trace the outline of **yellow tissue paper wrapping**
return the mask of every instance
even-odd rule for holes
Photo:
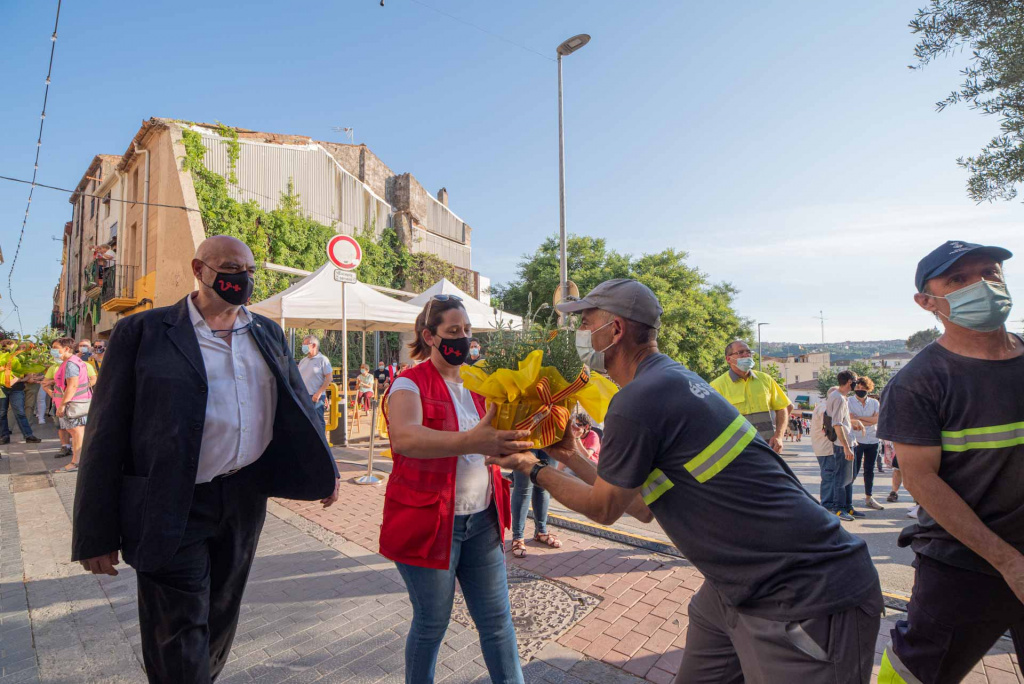
[[[501,369],[489,371],[486,366],[462,366],[461,371],[464,387],[486,398],[488,402],[499,405],[493,426],[500,430],[530,429],[534,448],[544,448],[560,440],[563,435],[573,408],[577,402],[595,422],[603,422],[611,399],[617,391],[615,384],[601,375],[584,373],[570,381],[564,378],[556,368],[542,365],[543,351],[536,349],[519,362],[519,370]]]

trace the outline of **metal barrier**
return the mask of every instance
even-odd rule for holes
[[[371,422],[370,439],[368,455],[367,471],[365,475],[360,477],[355,480],[355,484],[366,485],[379,485],[383,482],[382,478],[376,476],[373,472],[374,453],[376,429],[374,429],[377,422],[379,402],[376,397],[372,401],[372,415]]]
[[[326,436],[329,446],[334,446],[330,440],[330,433],[337,429],[340,418],[338,407],[339,397],[339,386],[335,383],[331,383],[327,388],[328,396],[327,402],[328,414],[326,424]]]

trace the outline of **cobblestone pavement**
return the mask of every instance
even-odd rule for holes
[[[654,683],[672,682],[681,662],[688,622],[687,609],[690,599],[703,582],[703,576],[683,559],[650,552],[577,532],[555,529],[564,543],[561,549],[551,549],[529,542],[526,559],[507,558],[511,564],[598,597],[601,603],[572,628],[556,639],[557,644]],[[281,502],[285,506],[319,525],[369,550],[376,551],[383,505],[384,487],[363,487],[346,482],[363,471],[343,464],[341,501],[346,505],[326,510],[303,502]],[[1024,684],[1024,678],[1008,641],[1001,641],[963,682],[967,684],[1000,683]],[[903,614],[889,611],[882,623],[876,647],[875,672],[893,625]]]
[[[145,682],[140,648],[134,572],[122,563],[118,577],[89,576],[70,560],[70,522],[76,474],[47,474],[47,469],[67,462],[51,458],[57,446],[52,428],[42,427],[36,432],[47,441],[39,445],[13,444],[4,448],[0,466],[0,684],[27,682]],[[238,632],[229,662],[219,682],[402,682],[404,641],[412,615],[404,586],[393,565],[371,551],[273,501],[246,591]],[[599,602],[567,585],[549,582],[524,569],[512,571],[512,583],[535,586],[549,602],[577,603],[537,629],[540,638],[523,640],[529,659],[523,669],[529,682],[580,684],[636,684],[638,679],[555,641]],[[440,654],[437,675],[438,682],[488,682],[474,629],[459,622],[457,611]],[[357,501],[342,499],[338,508],[351,508]]]

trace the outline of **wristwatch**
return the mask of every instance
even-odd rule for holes
[[[534,485],[538,485],[537,478],[540,471],[548,466],[548,462],[541,461],[534,465],[530,473],[530,480]]]

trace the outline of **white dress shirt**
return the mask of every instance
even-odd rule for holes
[[[260,458],[272,439],[277,399],[276,381],[250,332],[234,335],[230,346],[222,339],[216,338],[189,296],[187,300],[190,318],[195,330],[207,375],[206,413],[195,484],[208,482],[217,476],[246,466]],[[239,328],[251,322],[253,318],[243,306],[239,312],[234,327]]]

